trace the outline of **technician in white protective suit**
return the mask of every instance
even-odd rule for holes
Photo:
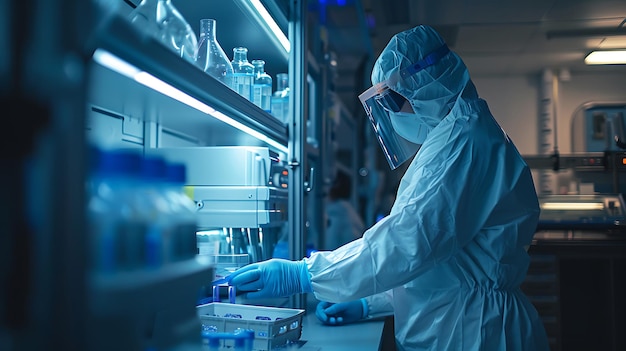
[[[359,96],[391,167],[395,168],[413,156],[412,161],[401,181],[391,213],[364,233],[363,237],[329,252],[318,252],[298,261],[274,259],[241,268],[229,277],[230,284],[249,292],[246,297],[276,297],[311,292],[321,301],[315,313],[325,324],[345,324],[362,319],[394,314],[396,346],[401,350],[549,350],[544,328],[535,309],[519,288],[528,269],[529,257],[525,248],[530,244],[539,217],[539,208],[531,173],[511,141],[492,116],[485,101],[480,99],[462,60],[448,48],[436,31],[427,26],[419,26],[395,35],[378,58],[372,72],[373,87]]]

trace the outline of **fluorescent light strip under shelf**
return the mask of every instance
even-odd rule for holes
[[[93,56],[94,60],[103,66],[130,78],[145,86],[161,93],[232,126],[272,146],[281,151],[287,153],[288,149],[283,145],[271,139],[265,135],[239,122],[172,86],[144,71],[138,69],[105,50],[97,49]]]
[[[259,0],[248,0],[267,25],[271,31],[276,37],[287,53],[291,52],[290,51],[290,43],[287,37],[282,31],[278,25],[273,18]]]

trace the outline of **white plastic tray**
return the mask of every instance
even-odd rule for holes
[[[300,340],[302,332],[302,321],[305,310],[259,306],[232,304],[215,302],[197,306],[197,311],[204,331],[215,332],[233,333],[238,329],[254,330],[253,350],[260,351],[268,351],[275,347]],[[233,340],[224,340],[222,347],[234,347]]]

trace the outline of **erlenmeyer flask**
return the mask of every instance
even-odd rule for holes
[[[171,0],[142,0],[140,4],[131,12],[130,17],[131,23],[141,30],[152,35],[163,44],[181,57],[194,64],[197,55],[198,45],[196,36],[189,24],[172,4]]]
[[[230,87],[229,79],[233,76],[233,68],[230,61],[216,39],[216,19],[200,19],[200,33],[199,48],[196,62],[201,69],[208,74],[226,85]]]

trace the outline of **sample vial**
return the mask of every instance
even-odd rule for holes
[[[235,304],[236,302],[236,288],[233,286],[229,286],[228,289],[229,302],[232,304]]]
[[[212,292],[213,302],[219,302],[221,301],[220,298],[219,286],[216,285],[212,287]]]

